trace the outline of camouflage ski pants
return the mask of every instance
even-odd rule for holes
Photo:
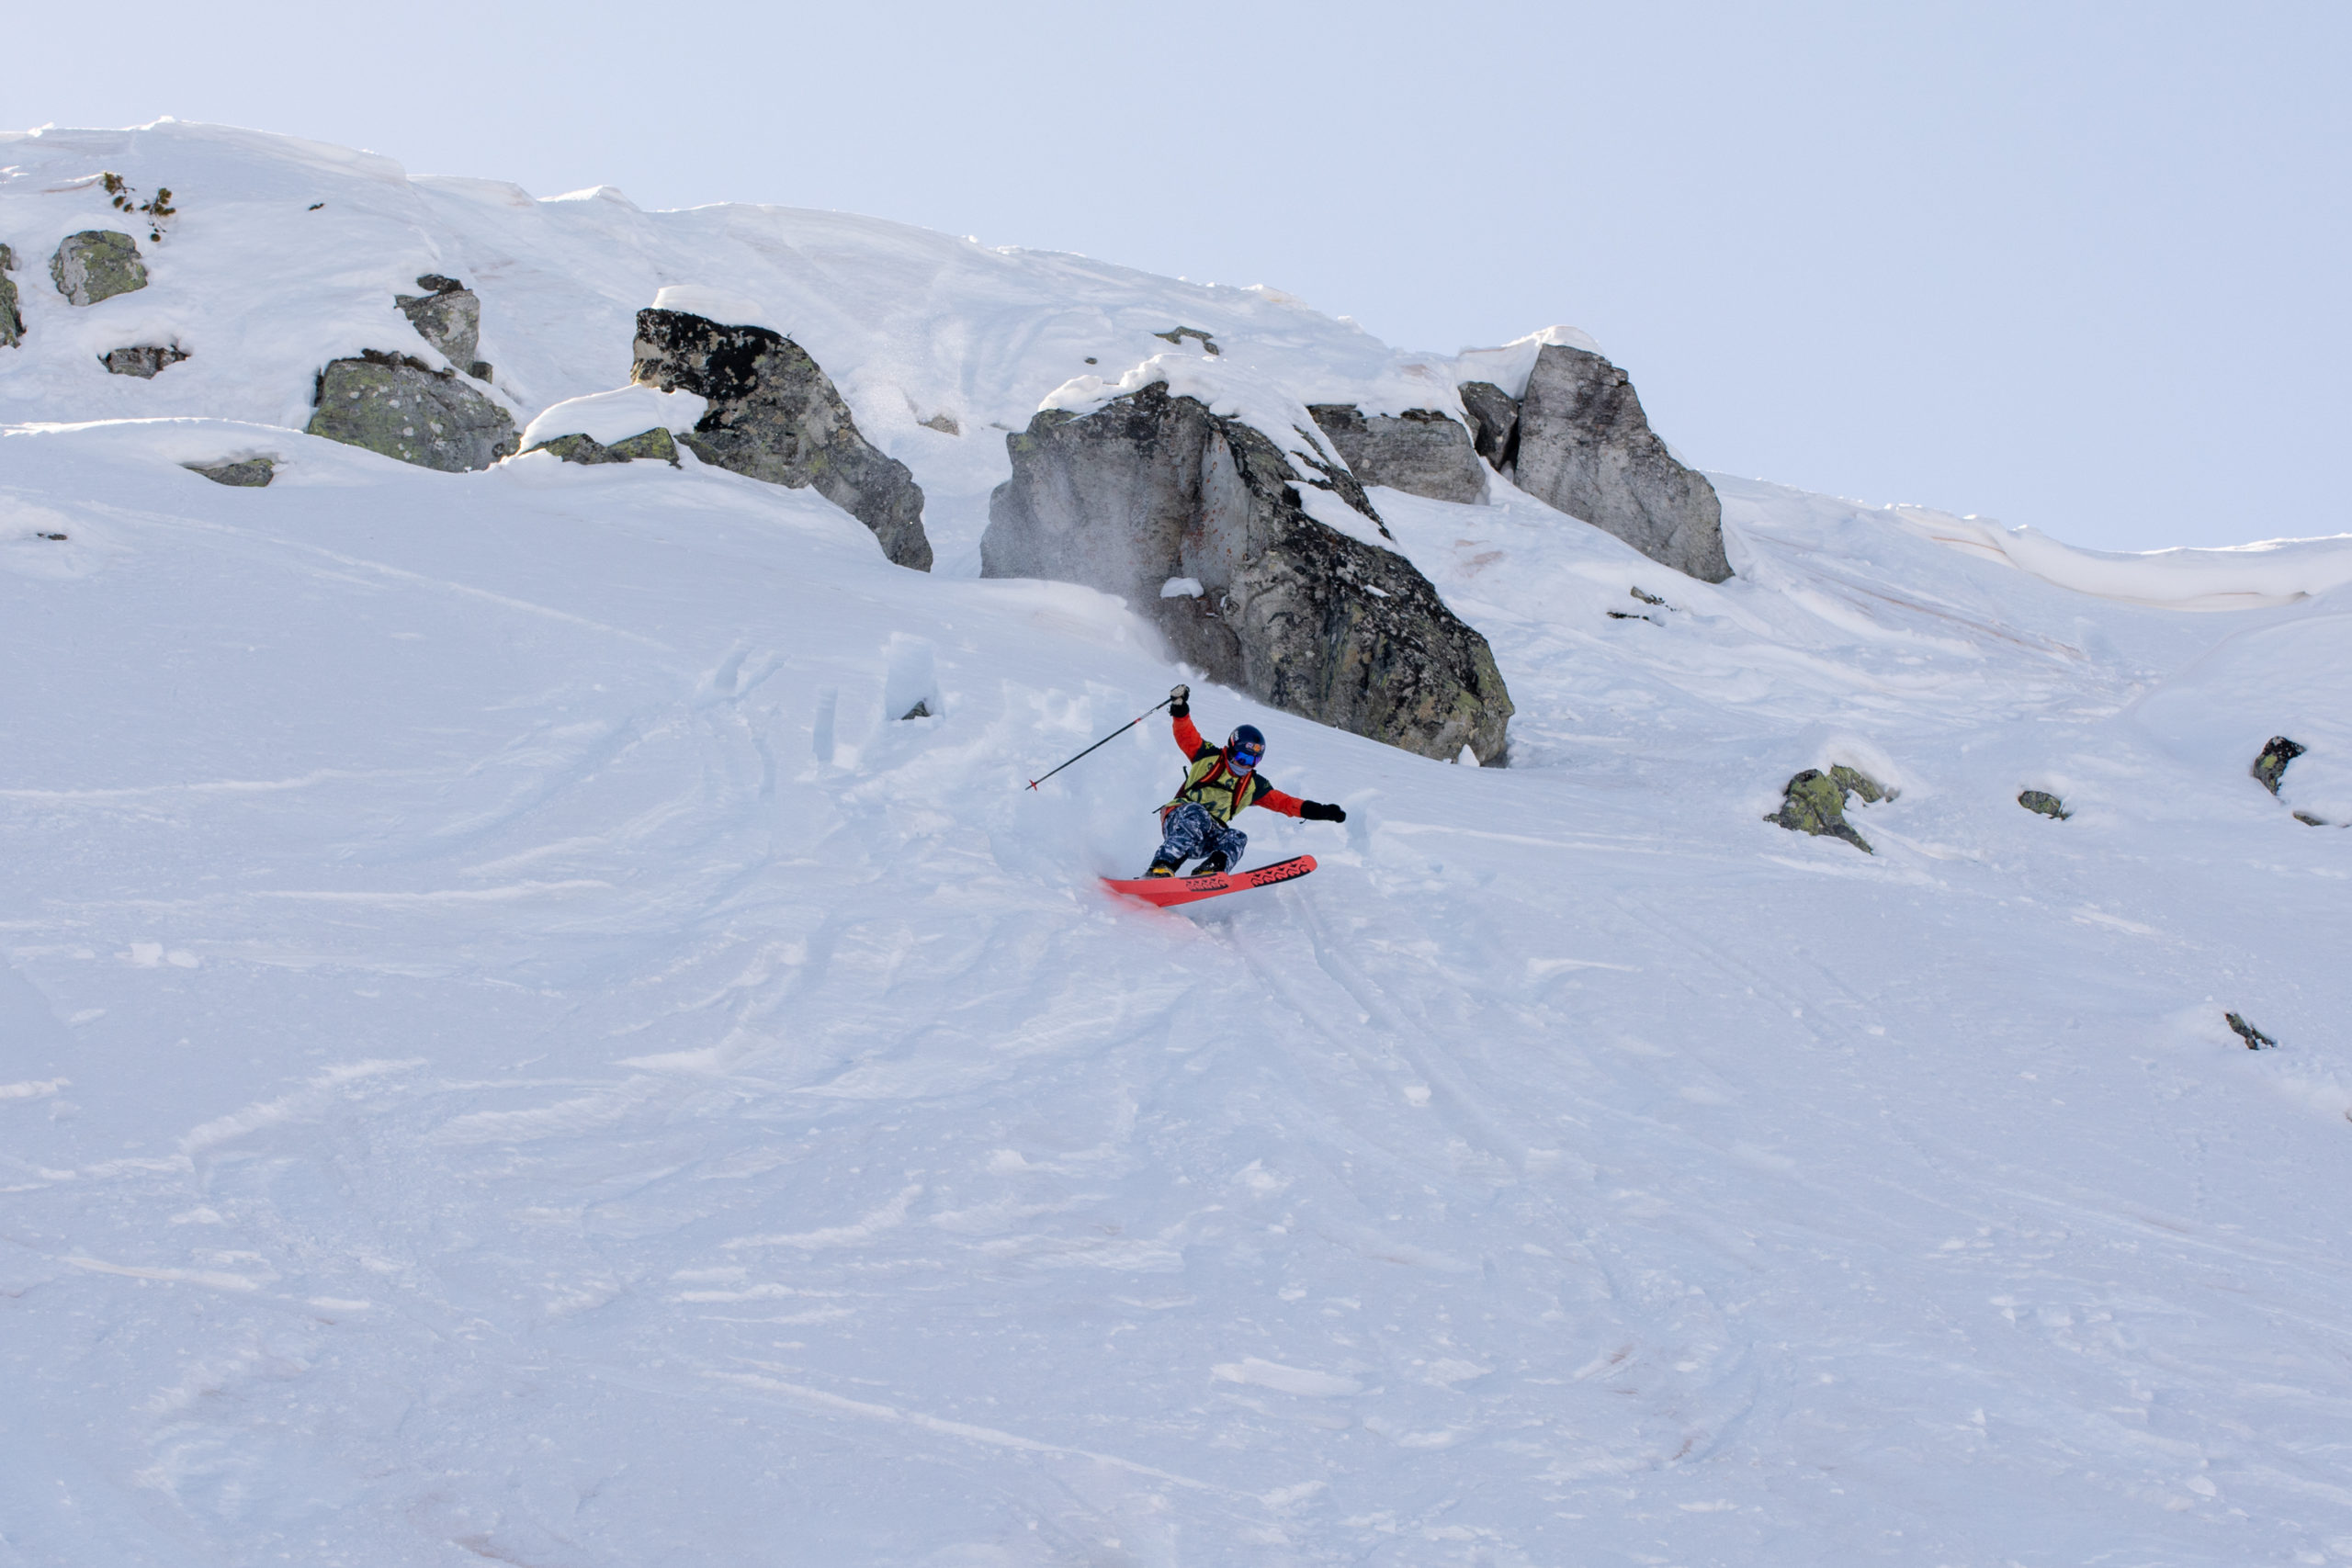
[[[1217,820],[1212,813],[1197,803],[1182,803],[1163,818],[1163,840],[1156,858],[1180,864],[1221,851],[1226,854],[1227,870],[1238,868],[1247,846],[1247,834]]]

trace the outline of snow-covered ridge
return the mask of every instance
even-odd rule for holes
[[[832,377],[869,440],[912,468],[933,506],[933,533],[972,547],[989,491],[1009,471],[1001,445],[1058,386],[1091,371],[1114,378],[1169,347],[1158,335],[1186,325],[1215,338],[1225,364],[1277,389],[1289,402],[1356,401],[1373,412],[1420,406],[1457,412],[1450,359],[1400,352],[1274,289],[1194,285],[1075,255],[993,247],[897,223],[832,212],[735,206],[646,213],[609,188],[543,200],[498,181],[409,176],[390,159],[232,129],[166,121],[128,131],[48,130],[0,137],[0,237],[17,249],[29,331],[20,352],[0,355],[0,420],[62,420],[190,414],[301,428],[319,366],[369,347],[401,349],[439,365],[390,303],[428,272],[460,279],[482,298],[481,353],[522,424],[555,404],[625,384],[635,311],[658,301],[698,300],[732,317],[790,333]],[[144,192],[169,186],[179,208],[161,244],[147,244],[151,286],[80,311],[58,300],[42,270],[60,238],[86,227],[123,227],[96,181],[107,170]],[[96,367],[96,357],[124,342],[176,341],[191,358],[136,387]]]
[[[1938,542],[1979,554],[2076,592],[2125,602],[2189,610],[2243,609],[2301,600],[2352,583],[2352,533],[2315,538],[2276,539],[2227,547],[2180,547],[2143,553],[2101,552],[2069,546],[2027,525],[2008,530],[1987,519],[1957,517],[1921,507],[1891,507],[1892,514]]]

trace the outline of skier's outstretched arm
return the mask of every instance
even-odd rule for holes
[[[1295,796],[1268,785],[1250,804],[1293,817],[1311,820],[1345,821],[1346,814],[1343,807],[1337,805],[1316,802]]]
[[[1204,740],[1189,716],[1189,686],[1180,684],[1172,690],[1169,710],[1172,716],[1172,731],[1175,741],[1189,758],[1197,758],[1204,750]]]

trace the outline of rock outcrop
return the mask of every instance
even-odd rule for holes
[[[765,327],[724,324],[682,311],[649,308],[639,312],[631,379],[666,391],[687,390],[708,400],[709,411],[682,440],[704,462],[769,482],[816,490],[871,529],[889,560],[915,570],[929,570],[933,554],[922,523],[922,495],[908,468],[867,443],[831,381],[798,344]]]
[[[372,450],[398,460],[441,471],[458,472],[485,468],[514,450],[517,431],[508,412],[451,372],[433,368],[413,357],[368,349],[358,357],[334,360],[320,373],[315,389],[315,409],[306,433]]]
[[[17,286],[6,275],[16,270],[17,261],[13,250],[5,243],[0,243],[0,346],[18,346],[22,344],[24,330]]]
[[[2306,752],[2308,748],[2284,736],[2275,736],[2266,743],[2249,772],[2274,797],[2279,795],[2285,771],[2290,762]],[[2295,819],[2306,825],[2324,827],[2336,824],[2306,810],[2297,809],[2292,812]]]
[[[1308,412],[1362,485],[1387,487],[1435,500],[1466,503],[1483,502],[1486,492],[1485,472],[1469,432],[1458,422],[1435,411],[1409,410],[1398,415],[1365,415],[1353,404],[1314,404]]]
[[[2276,736],[2267,742],[2250,768],[2251,774],[2274,796],[2278,795],[2284,773],[2289,764],[2306,751],[2307,747],[2282,736]]]
[[[1329,491],[1377,524],[1360,490],[1336,464],[1305,476],[1265,434],[1154,382],[1086,414],[1048,409],[1008,440],[1014,473],[994,494],[981,547],[983,577],[1036,577],[1080,582],[1116,594],[1160,627],[1174,653],[1216,682],[1238,687],[1281,709],[1434,758],[1455,759],[1466,745],[1482,763],[1503,761],[1511,705],[1487,642],[1449,610],[1428,581],[1403,558],[1315,520],[1301,506],[1300,485]]]
[[[2250,1051],[2277,1046],[2277,1041],[2249,1022],[2235,1011],[2225,1011],[2224,1018],[2227,1024],[2239,1037]]]
[[[1885,788],[1859,770],[1840,763],[1825,772],[1809,768],[1792,776],[1785,786],[1781,810],[1764,819],[1792,830],[1838,838],[1871,854],[1872,848],[1844,818],[1844,809],[1849,798],[1858,795],[1866,805],[1894,798],[1897,792]]]
[[[1212,334],[1204,330],[1182,325],[1179,325],[1171,329],[1150,334],[1179,347],[1188,339],[1196,341],[1207,355],[1214,357],[1222,354],[1219,346],[1214,342]]]
[[[100,358],[109,374],[130,376],[139,378],[152,378],[164,368],[191,357],[175,344],[168,345],[132,345],[111,350]]]
[[[184,467],[219,484],[242,488],[266,488],[274,477],[275,460],[266,456],[212,465],[187,463]]]
[[[1720,502],[1708,479],[1677,461],[1650,427],[1627,375],[1597,353],[1549,343],[1541,347],[1520,408],[1513,480],[1523,490],[1560,510],[1600,527],[1652,558],[1706,582],[1721,581],[1731,576],[1722,541]]]
[[[664,460],[673,467],[681,466],[675,443],[670,430],[656,428],[609,445],[602,444],[583,434],[567,434],[532,446],[531,451],[547,450],[566,462],[586,465],[622,463],[639,460]]]
[[[58,291],[75,306],[88,306],[115,296],[145,288],[148,281],[147,271],[132,237],[121,231],[91,230],[73,234],[61,243],[51,262],[51,273]]]
[[[490,381],[493,367],[478,359],[481,317],[480,298],[457,280],[435,273],[417,276],[416,286],[430,291],[423,295],[395,294],[397,305],[425,341],[472,378]]]
[[[1476,454],[1498,472],[1510,473],[1516,460],[1520,402],[1491,382],[1474,381],[1461,384],[1456,390],[1472,423],[1474,445]]]
[[[2046,792],[2033,789],[2026,789],[2018,795],[2018,803],[2026,809],[2059,820],[2068,819],[2072,815],[2064,807],[2060,797]]]
[[[1705,477],[1678,462],[1653,431],[1626,374],[1600,355],[1564,344],[1541,345],[1522,397],[1516,400],[1489,382],[1467,382],[1457,389],[1473,421],[1475,450],[1527,492],[1566,513],[1600,527],[1657,561],[1704,581],[1721,581],[1731,576],[1721,536],[1721,502]]]

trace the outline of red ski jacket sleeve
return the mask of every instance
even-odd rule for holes
[[[1175,716],[1172,722],[1173,738],[1189,760],[1195,761],[1218,752],[1221,749],[1204,740],[1189,715]],[[1295,818],[1300,817],[1301,799],[1273,787],[1261,775],[1256,781],[1258,791],[1247,803]]]

